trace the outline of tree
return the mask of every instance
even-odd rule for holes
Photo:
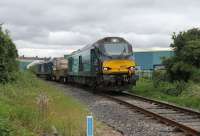
[[[2,25],[0,25],[0,83],[4,83],[10,81],[8,80],[13,80],[14,76],[14,73],[18,71],[18,63],[16,59],[18,55],[17,50],[15,45],[12,41],[9,35],[7,29],[5,32],[2,28]]]
[[[182,80],[187,81],[192,77],[190,76],[195,75],[192,73],[200,68],[200,31],[198,28],[194,28],[187,31],[181,32],[178,34],[176,36],[175,32],[172,36],[173,43],[170,46],[173,48],[174,52],[174,56],[170,58],[164,60],[163,62],[166,67],[167,71],[167,73],[169,76],[170,80],[174,81],[175,80]]]

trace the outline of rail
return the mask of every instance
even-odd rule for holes
[[[163,102],[158,101],[143,97],[125,92],[119,95],[102,94],[103,96],[113,100],[130,108],[144,114],[145,115],[150,116],[157,120],[173,127],[175,127],[182,131],[188,135],[196,136],[200,136],[200,112],[185,108],[177,106]]]

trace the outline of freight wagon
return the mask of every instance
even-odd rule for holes
[[[68,60],[63,58],[54,58],[52,61],[53,65],[52,74],[51,76],[52,80],[59,81],[65,83],[67,80],[68,64]]]
[[[32,71],[39,77],[47,79],[51,79],[52,72],[53,68],[53,63],[50,61],[43,61],[39,62],[30,67],[31,71]]]

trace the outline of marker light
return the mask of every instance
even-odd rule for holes
[[[128,68],[130,69],[128,70],[134,71],[135,69],[136,68],[132,66]]]
[[[108,67],[104,67],[103,70],[106,71],[110,69]]]

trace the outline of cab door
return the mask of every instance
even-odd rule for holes
[[[91,49],[91,73],[95,75],[99,72],[99,67],[100,69],[99,62],[99,61],[97,57],[98,57],[95,51],[95,49]]]

